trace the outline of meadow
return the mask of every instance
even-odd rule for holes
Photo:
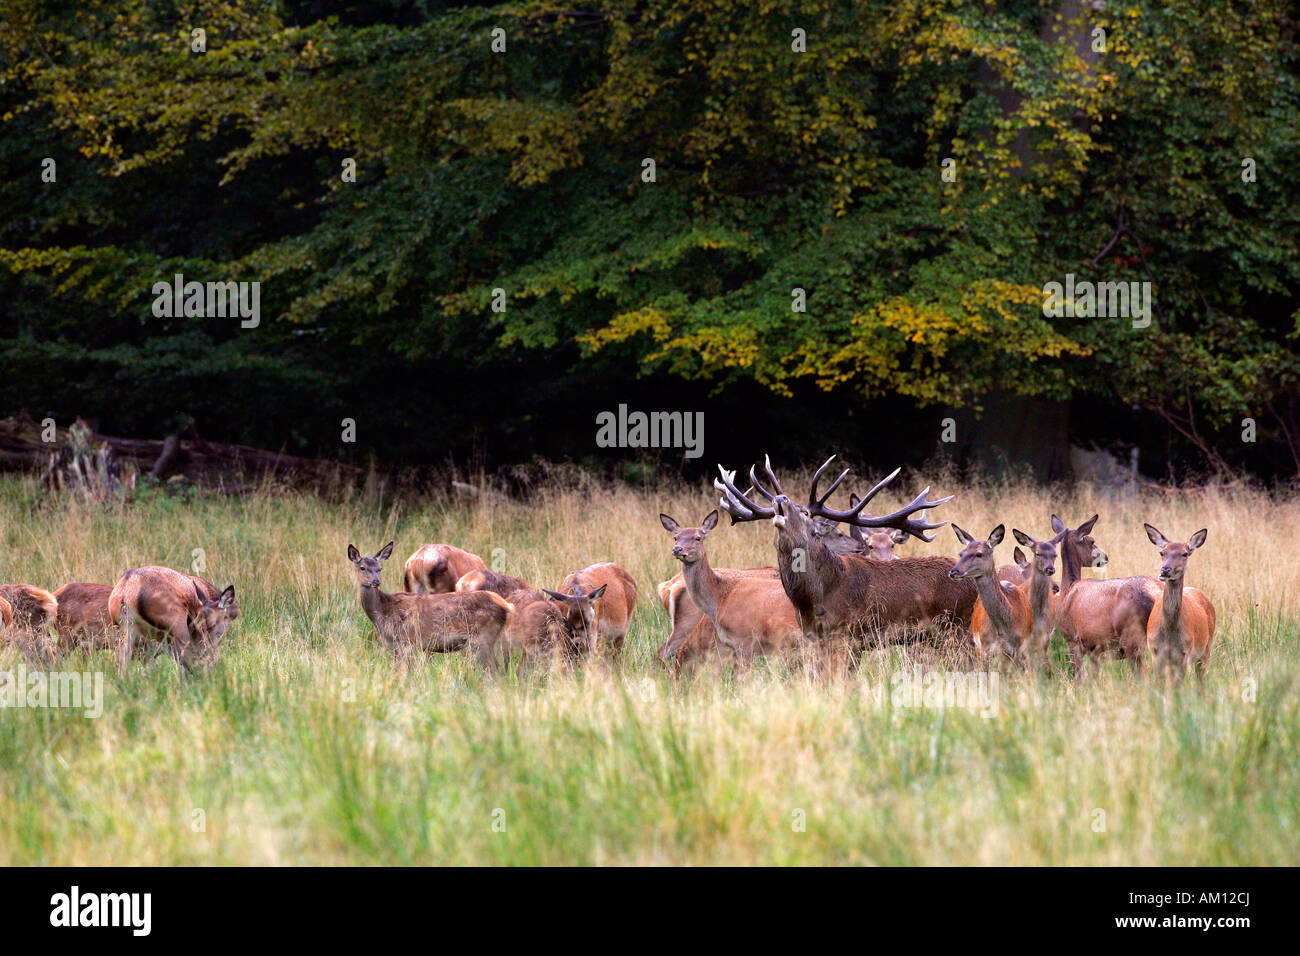
[[[1105,663],[1095,680],[1076,685],[1064,672],[1059,637],[1053,675],[1001,674],[996,711],[899,705],[890,692],[919,655],[897,648],[867,652],[858,673],[822,681],[760,661],[748,675],[707,667],[675,683],[653,657],[670,628],[653,586],[678,571],[658,512],[695,525],[717,502],[706,486],[626,487],[567,472],[523,506],[488,497],[477,502],[366,491],[328,499],[271,491],[239,498],[144,496],[131,506],[111,508],[43,497],[31,479],[0,479],[0,580],[52,588],[71,580],[112,582],[124,569],[154,562],[188,570],[200,557],[213,584],[235,583],[240,610],[213,670],[185,680],[165,654],[117,676],[108,652],[63,654],[58,669],[104,672],[104,715],[55,708],[0,709],[0,864],[1109,864],[1168,865],[1295,864],[1300,856],[1300,570],[1300,508],[1294,496],[1239,490],[1170,495],[933,480],[936,494],[958,494],[936,513],[983,537],[999,521],[1045,537],[1053,511],[1072,526],[1100,511],[1095,537],[1111,557],[1102,577],[1156,572],[1159,557],[1141,529],[1145,519],[1177,539],[1208,526],[1208,543],[1192,557],[1186,582],[1206,591],[1219,609],[1214,652],[1205,686],[1135,682],[1125,661]],[[623,665],[488,679],[462,654],[425,658],[398,674],[361,609],[347,544],[370,554],[395,539],[383,584],[400,589],[402,559],[424,541],[454,542],[536,583],[555,588],[566,572],[603,559],[622,563],[641,590]],[[770,526],[724,523],[708,540],[715,567],[774,564]],[[902,555],[958,552],[949,527],[931,544],[905,543]],[[17,648],[0,645],[0,671],[20,666]],[[922,484],[905,473],[896,498]],[[1010,534],[997,559],[1011,561]]]

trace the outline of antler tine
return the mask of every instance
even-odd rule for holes
[[[724,497],[720,501],[721,507],[728,513],[732,524],[764,518],[772,517],[775,513],[774,509],[765,508],[753,502],[748,496],[748,492],[741,493],[734,483],[735,471],[728,472],[719,464],[719,470],[722,477],[721,481],[714,479],[714,487],[723,492]]]
[[[833,454],[815,473],[813,477],[809,500],[809,510],[813,511],[824,504],[850,471],[850,468],[845,468],[841,473],[832,483],[825,493],[818,497],[817,492],[818,485],[827,468],[835,458]]]
[[[749,477],[751,482],[758,492],[770,501],[775,501],[775,495],[764,487],[755,474],[755,466],[751,466],[749,473]],[[778,488],[777,493],[782,494]]]
[[[764,460],[765,471],[772,485],[780,496],[785,493],[773,471],[770,462],[770,456],[765,453]]]
[[[933,540],[933,536],[925,533],[941,527],[948,522],[932,523],[925,515],[926,510],[936,507],[953,499],[952,495],[936,500],[929,500],[928,495],[930,490],[928,486],[906,506],[890,514],[863,518],[861,513],[871,498],[891,482],[900,473],[897,469],[873,487],[864,498],[848,511],[840,511],[822,506],[816,508],[816,513],[836,521],[842,521],[861,528],[874,528],[891,527],[928,542]],[[922,512],[922,519],[909,517],[917,512]]]

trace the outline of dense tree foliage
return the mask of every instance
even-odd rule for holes
[[[590,443],[592,403],[634,393],[633,379],[739,396],[829,394],[843,408],[897,395],[916,405],[980,409],[994,395],[1145,409],[1209,460],[1300,473],[1300,200],[1288,182],[1300,142],[1300,65],[1291,3],[1212,0],[983,0],[536,2],[490,6],[412,2],[220,2],[7,0],[4,8],[0,222],[0,408],[96,415],[120,430],[156,433],[193,414],[210,434],[311,451],[336,449],[340,417],[375,410],[366,444],[412,460],[437,458],[477,435],[522,449],[540,429]],[[197,280],[260,280],[262,324],[252,331],[227,318],[155,318],[151,286],[178,273]],[[1118,317],[1044,316],[1043,287],[1070,274],[1083,281],[1151,281],[1154,300],[1149,328]],[[576,428],[535,417],[546,408],[572,410]],[[1241,419],[1257,419],[1260,444],[1242,446]]]

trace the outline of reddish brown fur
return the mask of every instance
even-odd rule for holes
[[[109,619],[121,628],[117,637],[118,670],[124,674],[132,655],[139,625],[143,625],[142,636],[170,638],[173,656],[181,668],[188,670],[195,646],[205,658],[213,659],[230,623],[238,616],[239,610],[234,598],[233,586],[221,591],[203,578],[161,566],[147,566],[127,571],[113,586],[109,599]]]
[[[1184,585],[1187,561],[1191,554],[1205,542],[1206,530],[1199,531],[1186,542],[1169,541],[1156,529],[1148,524],[1145,528],[1153,544],[1161,549],[1162,565],[1160,579],[1163,583],[1163,589],[1155,601],[1147,623],[1146,632],[1148,643],[1154,654],[1157,668],[1179,679],[1189,664],[1194,665],[1198,679],[1202,678],[1210,657],[1216,621],[1216,611],[1208,597],[1198,589]]]
[[[13,613],[12,607],[6,599],[0,598],[0,629],[7,629],[12,625]]]
[[[683,574],[679,571],[674,577],[658,585],[658,592],[661,603],[668,614],[672,629],[669,639],[656,650],[656,657],[678,676],[684,668],[690,668],[718,646],[717,632],[712,622],[694,602],[688,592]],[[716,574],[725,577],[733,576],[760,577],[779,581],[779,572],[775,567],[744,569],[714,568]]]
[[[54,624],[57,616],[58,604],[56,597],[49,591],[27,584],[0,585],[0,596],[10,607],[10,621],[7,625],[19,629],[41,633],[49,626]]]
[[[986,540],[975,539],[954,524],[953,529],[963,546],[958,559],[949,573],[951,577],[972,580],[978,593],[978,598],[973,608],[970,626],[977,656],[983,661],[990,650],[1000,649],[1011,659],[1020,661],[1022,650],[1032,630],[1033,621],[1027,594],[1018,586],[998,579],[993,558],[994,548],[1003,540],[1004,528],[999,524]]]
[[[73,582],[64,585],[53,593],[58,603],[56,622],[60,645],[66,648],[80,646],[90,650],[115,647],[116,641],[116,628],[111,617],[109,604],[113,586],[108,584]]]
[[[718,515],[716,509],[707,516],[701,526],[683,528],[671,517],[660,514],[661,523],[674,538],[672,554],[684,564],[683,573],[687,591],[692,602],[713,621],[718,640],[744,665],[748,665],[754,654],[768,654],[784,652],[797,646],[803,636],[795,611],[780,583],[764,576],[720,575],[709,564],[705,537],[716,526]]]
[[[404,587],[408,593],[447,593],[455,591],[458,580],[472,570],[487,568],[486,563],[477,555],[448,544],[425,544],[412,553],[404,564]]]
[[[1127,658],[1136,674],[1142,675],[1147,650],[1146,627],[1153,606],[1161,591],[1154,577],[1142,576],[1102,580],[1081,578],[1082,567],[1102,567],[1109,561],[1106,554],[1097,547],[1090,533],[1097,519],[1096,515],[1076,529],[1066,529],[1060,518],[1052,515],[1052,530],[1064,535],[1061,546],[1062,580],[1057,613],[1058,626],[1066,641],[1076,678],[1083,677],[1086,663],[1094,666],[1102,657],[1119,656]]]
[[[491,591],[513,602],[513,593],[528,590],[531,586],[521,578],[507,576],[488,569],[483,568],[469,571],[456,582],[454,590],[460,592],[483,590]]]
[[[620,657],[625,636],[630,625],[637,598],[637,587],[631,575],[617,564],[607,562],[593,565],[567,575],[557,591],[562,595],[588,594],[601,588],[605,589],[601,595],[590,602],[590,619],[582,607],[572,603],[565,606],[566,620],[570,630],[585,647],[595,654],[608,646],[615,657]]]

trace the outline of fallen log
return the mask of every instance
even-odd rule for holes
[[[148,475],[160,483],[184,484],[242,494],[262,487],[305,489],[322,492],[354,483],[365,477],[361,468],[336,461],[304,458],[241,445],[208,442],[199,436],[192,420],[184,431],[161,440],[128,439],[100,434],[81,418],[68,428],[38,423],[24,413],[0,420],[0,471],[39,472],[48,486],[58,490],[72,484],[81,487],[86,480],[86,461],[100,462],[98,469],[107,487],[125,475]]]

